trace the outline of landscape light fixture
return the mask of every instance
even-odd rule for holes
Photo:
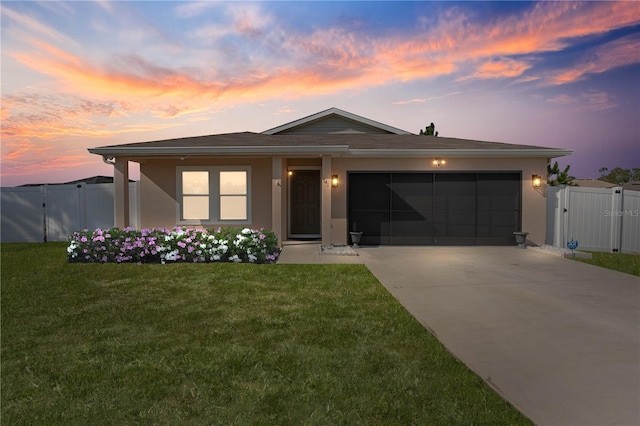
[[[532,186],[535,188],[539,188],[543,185],[542,184],[541,176],[540,176],[536,174],[532,175]]]
[[[338,175],[332,175],[331,182],[331,186],[335,188],[338,187],[339,182]]]
[[[436,159],[434,160],[433,161],[433,165],[439,167],[446,164],[446,161],[442,159]]]

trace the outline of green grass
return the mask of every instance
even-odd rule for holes
[[[363,265],[277,265],[213,264],[140,265],[132,264],[67,264],[64,244],[1,244],[2,424],[36,424],[154,424],[163,425],[192,424],[319,425],[334,424],[393,425],[530,424],[529,420],[498,396],[485,382],[452,356],[384,288]]]
[[[592,259],[570,258],[575,260],[618,271],[638,276],[640,276],[640,255],[617,253],[590,252],[592,255]]]

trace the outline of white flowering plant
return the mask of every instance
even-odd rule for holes
[[[119,263],[127,262],[142,263],[205,262],[228,262],[275,263],[280,251],[275,233],[266,229],[232,228],[211,230],[192,228],[177,227],[171,230],[163,228],[156,228],[137,230],[130,228],[121,229],[113,228],[107,230],[97,229],[93,231],[86,230],[75,232],[70,236],[67,250],[69,262],[100,263],[114,262]]]

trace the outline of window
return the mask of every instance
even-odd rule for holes
[[[224,222],[246,223],[250,220],[249,194],[250,168],[206,167],[179,167],[177,171],[179,208],[178,217],[178,222],[184,224],[202,224]]]
[[[220,197],[220,220],[247,220],[247,171],[221,171],[219,175],[220,181],[219,189]]]
[[[209,207],[210,203],[209,182],[209,177],[210,173],[207,171],[182,171],[182,192],[183,196],[182,209],[182,218],[186,220],[194,219],[209,220]]]

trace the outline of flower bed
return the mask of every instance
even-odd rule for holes
[[[172,230],[161,228],[144,229],[139,231],[132,228],[88,231],[75,232],[69,239],[69,245],[67,249],[69,262],[99,263],[116,262],[153,263],[184,262],[229,262],[274,263],[279,255],[276,236],[272,231],[233,228],[211,230],[179,227]]]

